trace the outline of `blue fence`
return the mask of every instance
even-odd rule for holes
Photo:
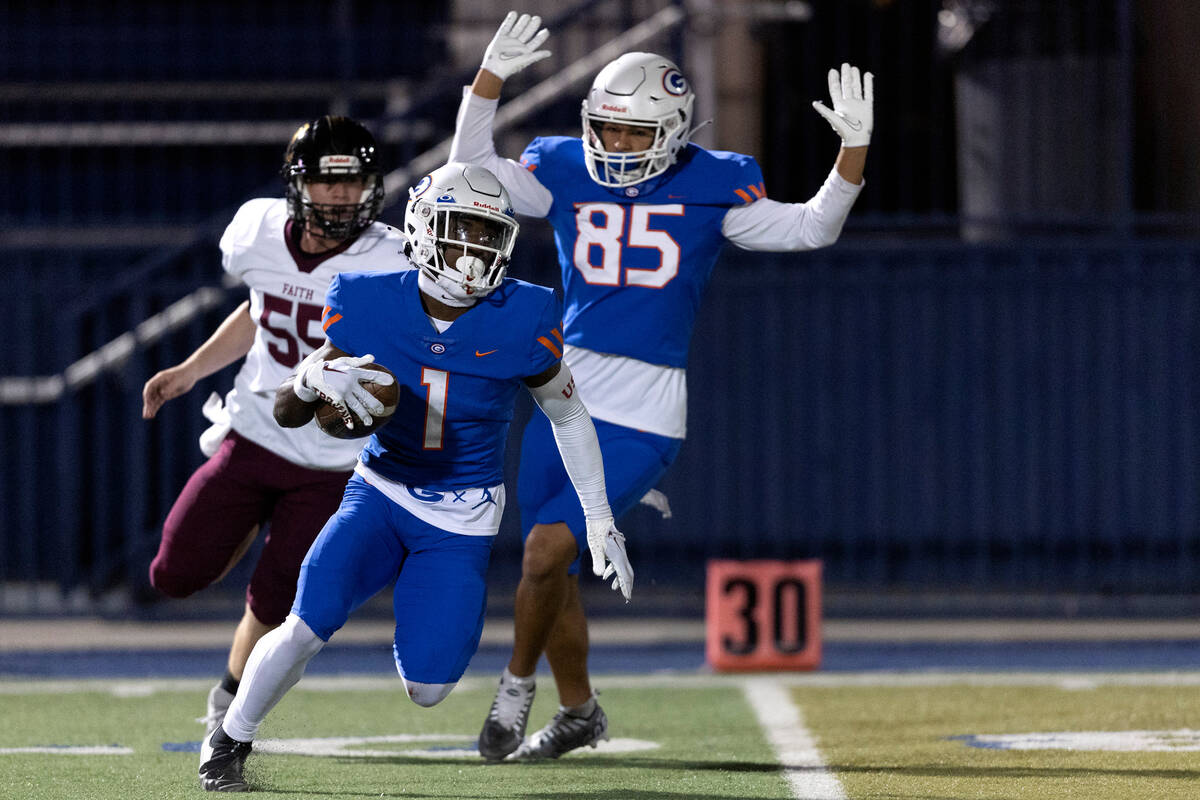
[[[1194,357],[1200,338],[1200,245],[1130,243],[1101,244],[1081,242],[982,246],[953,243],[847,243],[811,254],[766,256],[727,250],[706,300],[691,358],[689,439],[663,485],[676,514],[667,522],[642,509],[627,520],[643,578],[663,582],[695,576],[704,557],[823,557],[831,585],[925,589],[1193,592],[1200,574],[1200,508],[1197,498],[1200,379]],[[83,391],[53,406],[8,408],[0,420],[0,580],[42,579],[97,589],[142,578],[168,506],[201,459],[195,441],[205,424],[198,407],[211,389],[228,389],[230,369],[167,406],[153,424],[140,420],[140,386],[153,371],[186,357],[241,298],[234,291],[227,302]],[[217,257],[211,243],[181,261],[177,271],[96,304],[65,299],[33,262],[14,276],[31,305],[17,310],[19,329],[42,331],[33,343],[17,339],[26,356],[78,350],[117,336],[193,287],[211,283]],[[553,273],[546,246],[522,250],[528,276],[544,280]],[[519,546],[514,513],[507,515],[496,558],[516,562]]]
[[[751,257],[729,252],[712,289],[691,363],[692,420],[690,437],[668,487],[677,500],[677,543],[707,556],[823,556],[831,581],[865,585],[979,589],[1150,592],[1194,592],[1200,555],[1200,510],[1197,506],[1197,373],[1194,356],[1199,332],[1197,246],[1089,243],[1080,241],[982,247],[892,243],[875,246],[842,246],[804,256]]]

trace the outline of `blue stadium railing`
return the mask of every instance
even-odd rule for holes
[[[984,245],[856,241],[852,237],[832,249],[797,255],[757,255],[729,249],[716,269],[691,357],[689,439],[663,486],[676,513],[668,522],[639,509],[628,522],[642,578],[659,582],[693,577],[704,557],[823,557],[831,585],[1005,591],[1193,592],[1200,577],[1200,499],[1197,495],[1200,375],[1193,358],[1200,338],[1200,243],[1055,241]],[[201,457],[195,442],[205,423],[198,410],[209,390],[229,388],[231,371],[220,373],[165,408],[153,424],[140,420],[140,385],[155,370],[181,359],[204,339],[239,298],[233,297],[90,386],[51,405],[7,407],[0,417],[0,580],[41,580],[96,590],[142,579],[167,507]],[[61,299],[53,338],[13,346],[64,357],[130,329],[163,300],[212,275],[215,251],[211,241],[121,301],[82,311],[58,292],[73,285],[70,268],[50,282],[35,269],[12,272],[16,296],[32,300],[11,309],[16,330],[32,322],[34,299]],[[518,274],[544,280],[555,270],[548,246],[524,247]],[[519,546],[513,507],[497,546],[496,559],[516,560]]]

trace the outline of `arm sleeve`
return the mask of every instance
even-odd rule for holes
[[[723,219],[722,232],[727,239],[742,249],[766,251],[790,251],[815,249],[833,244],[838,238],[847,217],[864,184],[854,185],[842,178],[834,169],[830,174],[816,195],[805,203],[782,203],[764,197],[746,205],[730,208]]]
[[[491,171],[506,188],[517,213],[529,216],[546,217],[553,203],[553,195],[532,173],[513,160],[501,157],[496,153],[493,138],[493,123],[499,100],[482,99],[466,86],[456,121],[456,127],[448,160],[465,162],[482,166]]]
[[[602,457],[593,421],[575,389],[573,377],[564,361],[557,375],[546,384],[529,390],[534,399],[550,421],[558,449],[567,473],[580,499],[586,520],[612,516],[607,499]]]

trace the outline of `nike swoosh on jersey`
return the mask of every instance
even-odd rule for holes
[[[489,355],[493,353],[497,352],[497,350],[493,350],[482,352],[475,350],[475,357],[481,357]]]

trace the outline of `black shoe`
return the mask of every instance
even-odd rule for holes
[[[252,748],[252,743],[234,740],[225,733],[222,727],[218,727],[202,745],[199,773],[202,788],[207,791],[238,792],[249,791],[249,787],[243,775],[244,763]]]

